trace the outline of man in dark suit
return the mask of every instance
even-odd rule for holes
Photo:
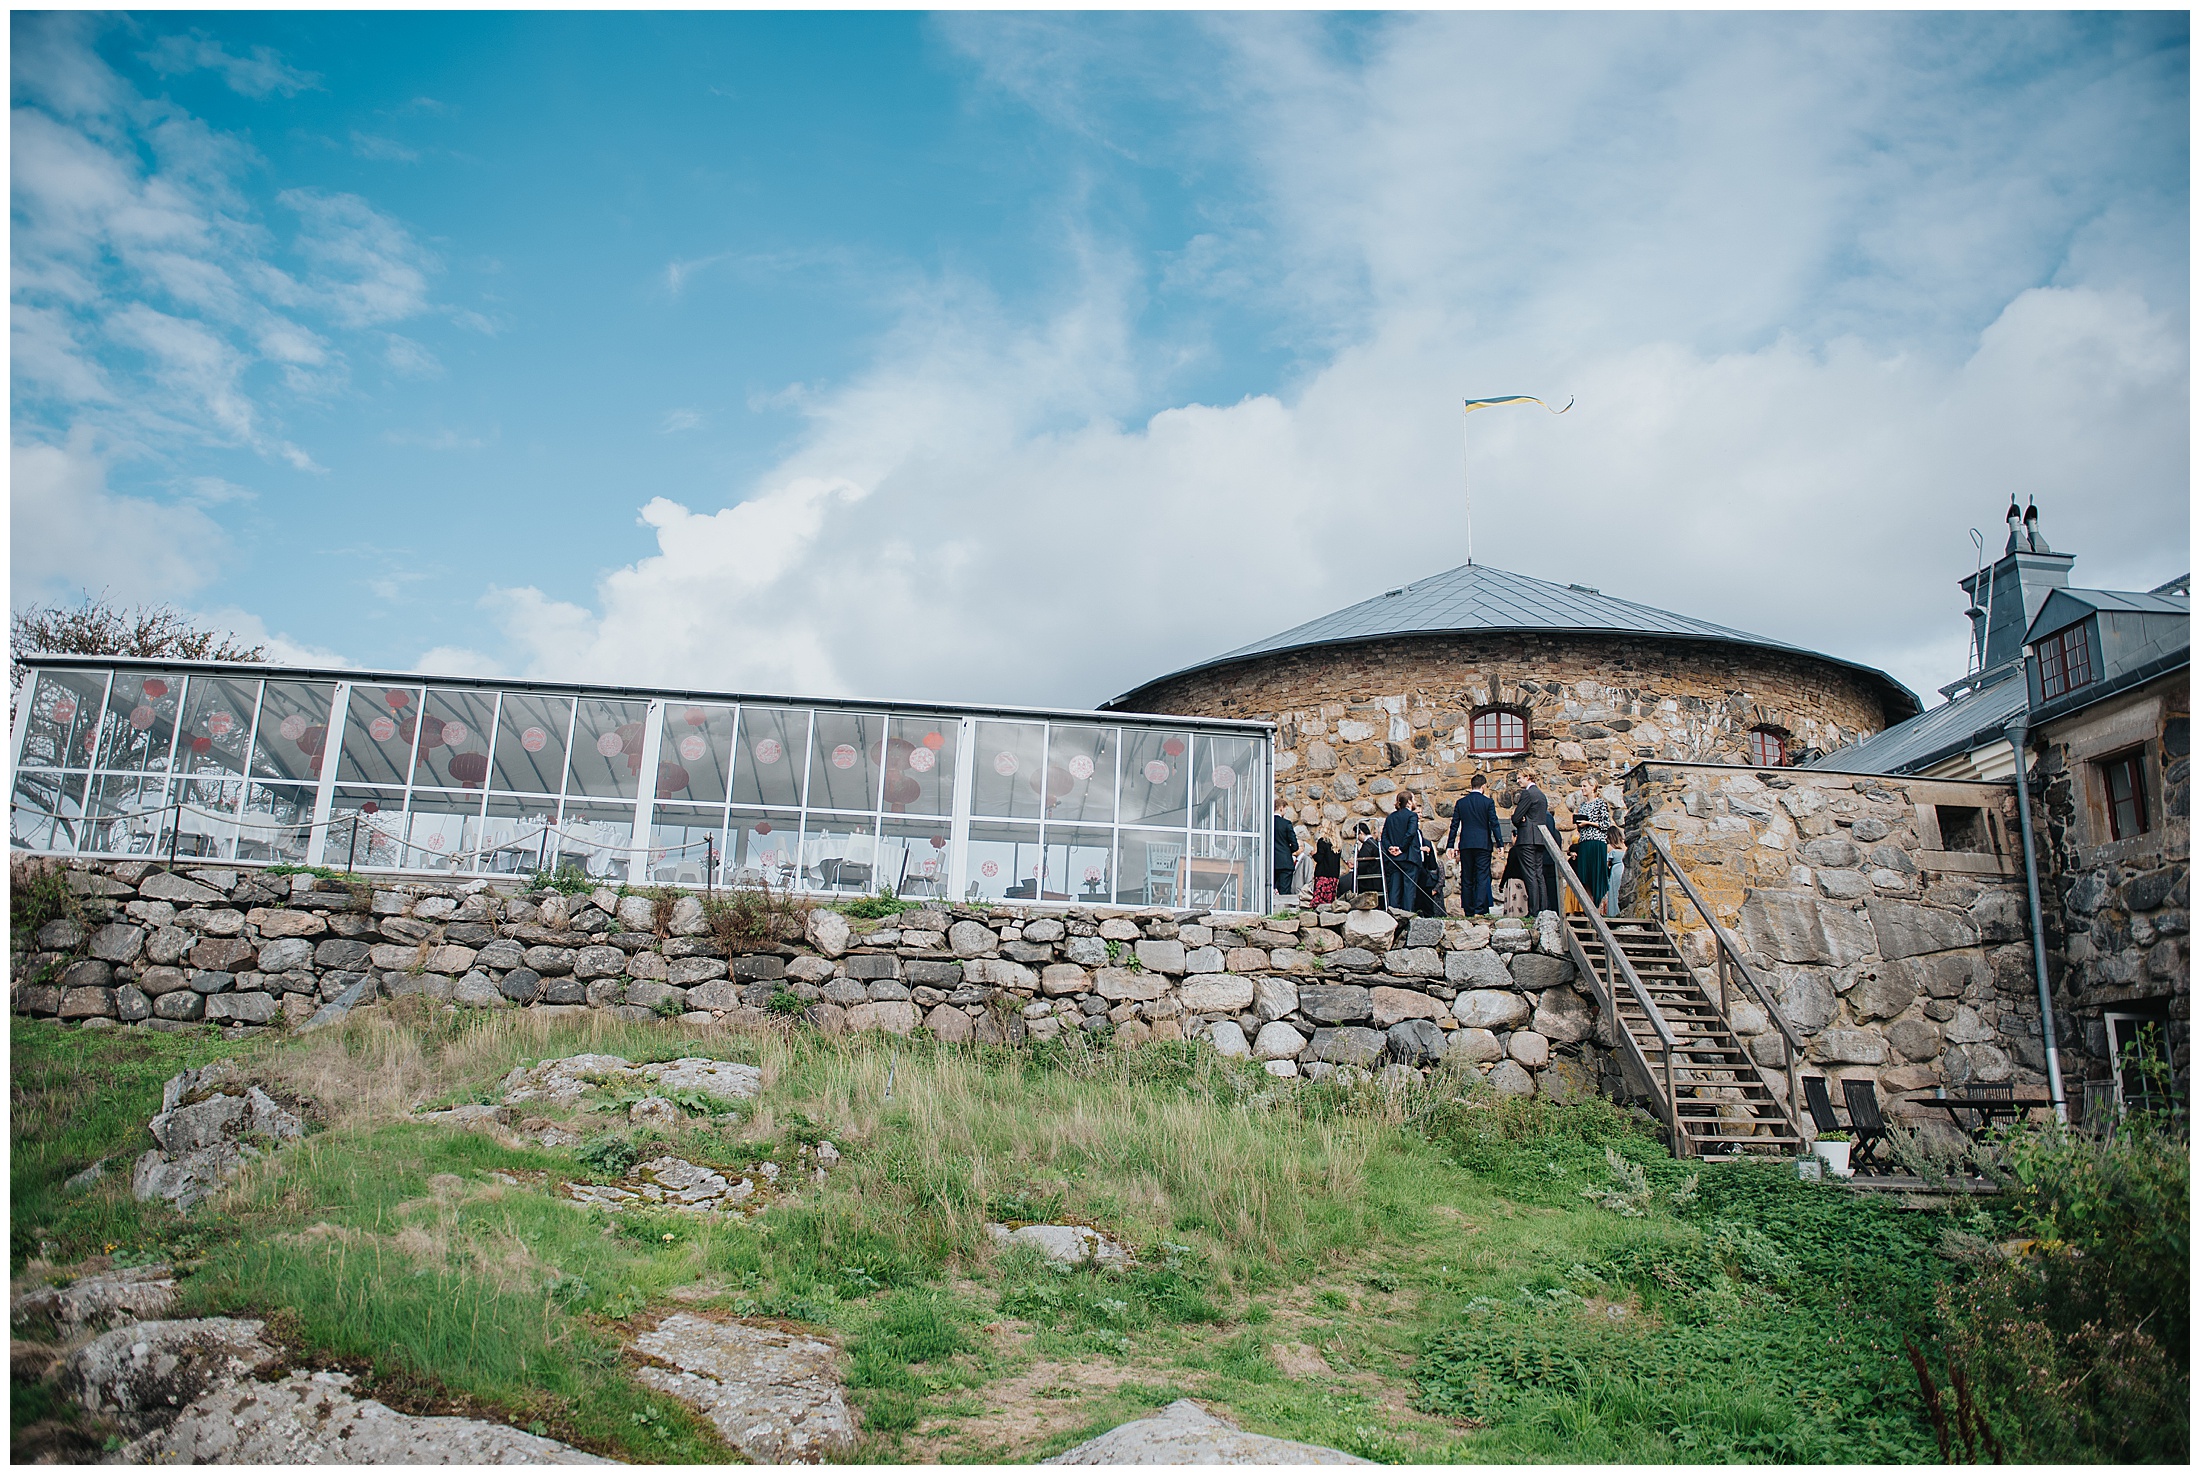
[[[1489,864],[1499,826],[1495,804],[1485,791],[1485,776],[1476,773],[1471,782],[1470,792],[1456,804],[1444,848],[1459,853],[1461,902],[1464,914],[1470,917],[1486,914],[1493,904]]]
[[[1397,798],[1393,812],[1385,819],[1381,837],[1387,906],[1398,910],[1413,911],[1418,874],[1422,859],[1423,839],[1416,816],[1410,806],[1410,796],[1402,791]]]
[[[1288,800],[1278,799],[1273,822],[1273,876],[1276,905],[1280,906],[1294,903],[1296,899],[1296,866],[1300,843],[1296,828],[1289,815],[1290,806]]]
[[[1531,915],[1557,908],[1555,873],[1552,869],[1552,858],[1541,837],[1547,832],[1556,840],[1556,830],[1547,798],[1538,786],[1532,769],[1521,772],[1519,796],[1511,817],[1516,844],[1525,847],[1523,873]]]

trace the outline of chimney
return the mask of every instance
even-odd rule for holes
[[[1981,671],[1990,671],[2021,656],[2023,636],[2053,588],[2067,587],[2074,555],[2053,553],[2039,529],[2039,514],[2035,504],[2020,511],[2013,497],[2006,515],[2008,538],[2004,555],[1990,568],[1963,579],[1959,585],[1970,598],[1969,614],[1977,642],[1982,624],[1984,649]]]

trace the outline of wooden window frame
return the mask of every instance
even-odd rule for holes
[[[1470,715],[1468,751],[1474,757],[1500,757],[1524,755],[1530,751],[1531,727],[1527,714],[1514,707],[1488,706],[1476,710]],[[1486,718],[1495,724],[1495,744],[1487,746],[1483,745],[1481,727]],[[1508,721],[1518,725],[1518,743],[1512,746],[1506,742]]]
[[[1753,728],[1747,733],[1751,766],[1759,768],[1776,768],[1788,766],[1788,734],[1782,729],[1760,725]],[[1761,750],[1761,744],[1769,741],[1773,756],[1768,761]]]
[[[2111,841],[2121,841],[2148,833],[2153,827],[2149,810],[2142,748],[2133,748],[2095,761],[2100,775],[2104,805]],[[2119,774],[2127,780],[2129,791],[2128,796],[2120,801],[2115,788]],[[2128,805],[2133,817],[2128,826],[2118,812]]]
[[[2042,701],[2052,701],[2090,684],[2094,681],[2086,621],[2081,621],[2046,637],[2036,644],[2035,649],[2039,665]]]

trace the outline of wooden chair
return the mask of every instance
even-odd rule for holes
[[[1887,1126],[1881,1114],[1875,1088],[1871,1080],[1849,1079],[1842,1082],[1854,1142],[1852,1166],[1884,1172],[1886,1167],[1878,1161],[1878,1148],[1887,1138]]]
[[[1821,1134],[1843,1130],[1830,1097],[1825,1076],[1802,1077],[1802,1084],[1807,1108],[1815,1130]]]

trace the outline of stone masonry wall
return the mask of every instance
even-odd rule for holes
[[[1400,787],[1424,794],[1424,813],[1446,818],[1476,772],[1488,773],[1495,790],[1509,794],[1512,774],[1531,761],[1555,801],[1585,774],[1609,784],[1643,760],[1747,763],[1749,730],[1762,724],[1785,730],[1790,748],[1828,750],[1884,729],[1888,718],[1875,687],[1859,674],[1830,663],[1761,649],[1605,636],[1499,635],[1484,637],[1426,636],[1321,648],[1253,660],[1155,683],[1124,703],[1137,709],[1276,722],[1276,783],[1304,830],[1376,816]],[[1477,707],[1514,705],[1528,715],[1531,750],[1527,757],[1477,758],[1468,754],[1468,720]]]
[[[2044,1069],[2013,786],[1651,762],[1628,776],[1625,828],[1631,840],[1621,903],[1630,916],[1653,913],[1647,831],[1659,836],[1742,948],[1804,1044],[1808,1072],[1873,1079],[1884,1098],[1939,1085],[2008,1082],[2041,1087]],[[1692,905],[1667,881],[1668,923],[1690,961],[1709,980],[1715,943]],[[1781,1061],[1781,1040],[1763,1010],[1745,999],[1733,1008],[1733,1022],[1768,1069]],[[1939,807],[1983,812],[1982,850],[1946,850]]]
[[[1228,1055],[1253,1055],[1274,1075],[1319,1077],[1337,1068],[1456,1066],[1507,1094],[1568,1096],[1596,1089],[1603,1069],[1593,1003],[1575,990],[1555,918],[1490,924],[1341,909],[1250,922],[1185,911],[925,908],[873,923],[812,909],[799,939],[729,948],[713,935],[700,898],[681,896],[660,928],[651,896],[502,892],[488,882],[393,881],[358,887],[241,867],[191,867],[172,873],[144,862],[79,861],[66,870],[87,922],[49,921],[15,961],[14,1009],[100,1028],[187,1029],[214,1022],[233,1032],[294,1026],[362,982],[364,998],[421,995],[452,1008],[615,1011],[626,1018],[757,1025],[780,1019],[789,994],[808,1024],[826,1030],[928,1031],[941,1041],[1021,1042],[1080,1030],[1122,1045],[1203,1037]]]

